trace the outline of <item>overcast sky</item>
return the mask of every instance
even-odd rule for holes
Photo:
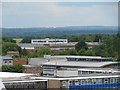
[[[77,2],[40,2],[4,2],[2,5],[2,26],[5,27],[53,27],[72,26],[89,26],[93,25],[104,26],[117,26],[118,22],[118,9],[117,2],[99,3],[101,2],[95,3],[91,2],[87,3]]]

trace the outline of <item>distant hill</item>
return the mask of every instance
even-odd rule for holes
[[[2,28],[2,34],[4,38],[4,36],[7,37],[33,37],[38,36],[42,37],[51,36],[58,36],[69,35],[73,35],[88,34],[116,34],[118,30],[117,27],[109,26],[71,26],[67,27],[55,27],[57,28],[53,27],[47,28],[46,27],[36,28]]]

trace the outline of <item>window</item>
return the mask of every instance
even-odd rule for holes
[[[8,62],[11,63],[11,61]]]
[[[7,63],[7,61],[4,62]]]

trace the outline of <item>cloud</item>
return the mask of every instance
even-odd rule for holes
[[[117,25],[118,13],[117,15],[118,10],[117,12],[118,6],[117,8],[117,3],[92,3],[90,4],[84,3],[84,5],[82,4],[81,3],[76,5],[75,3],[64,3],[52,2],[48,2],[28,3],[24,3],[20,2],[22,3],[3,3],[3,25],[6,27],[31,27],[50,26],[64,26],[73,25],[71,26],[78,25],[113,25]]]

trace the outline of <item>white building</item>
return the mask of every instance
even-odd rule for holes
[[[4,65],[13,65],[13,58],[8,56],[0,56],[0,60],[1,64],[0,62],[1,66]]]
[[[67,44],[68,42],[68,40],[66,39],[52,39],[46,38],[44,39],[32,39],[31,42],[33,44]]]

